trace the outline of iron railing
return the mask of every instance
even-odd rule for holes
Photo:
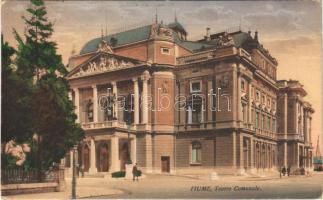
[[[59,178],[59,170],[57,169],[58,170],[43,171],[40,173],[36,170],[31,170],[27,171],[19,169],[2,169],[1,172],[1,184],[14,184],[29,183],[33,183],[54,182],[58,182]]]

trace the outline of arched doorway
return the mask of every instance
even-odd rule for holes
[[[125,170],[125,164],[127,164],[127,163],[130,158],[130,153],[129,146],[128,142],[124,142],[122,145],[120,155],[120,166],[121,164],[120,168],[121,170]]]
[[[85,172],[89,172],[89,164],[90,160],[89,155],[89,148],[87,144],[85,144],[83,148],[83,162],[84,170]]]
[[[108,145],[105,143],[100,143],[98,147],[97,156],[98,154],[97,162],[97,166],[98,172],[108,172],[109,170],[109,154]]]

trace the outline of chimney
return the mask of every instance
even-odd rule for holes
[[[211,40],[210,35],[210,29],[208,26],[206,29],[206,33],[205,37],[206,41],[210,41]]]
[[[258,31],[255,31],[255,33],[254,40],[258,41]]]

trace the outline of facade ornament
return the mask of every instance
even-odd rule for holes
[[[171,29],[166,26],[162,24],[153,24],[151,28],[151,37],[164,37],[171,38],[173,35],[173,33]]]
[[[109,44],[104,40],[103,40],[99,43],[98,48],[98,50],[96,51],[100,52],[111,53],[109,54],[113,53],[113,51]]]
[[[226,32],[225,31],[224,35],[219,37],[219,45],[222,46],[227,46],[234,45],[234,41],[231,35],[230,35]]]
[[[168,82],[166,81],[165,80],[162,84],[162,93],[168,93]]]
[[[135,64],[131,62],[124,60],[119,60],[115,58],[109,58],[105,56],[101,56],[99,59],[89,62],[87,65],[83,66],[80,67],[78,72],[74,75],[77,76],[82,76],[88,74],[102,72],[110,71],[112,70],[125,68],[135,66]]]

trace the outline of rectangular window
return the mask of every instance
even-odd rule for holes
[[[265,97],[266,96],[262,95],[261,103],[264,104],[265,104]]]
[[[272,102],[272,109],[276,110],[276,104],[274,100]]]
[[[265,115],[263,113],[262,117],[261,128],[264,129],[265,127],[264,128],[265,124]]]
[[[259,101],[260,99],[260,92],[258,91],[256,91],[256,100]]]
[[[191,150],[191,163],[193,164],[197,164],[201,163],[201,143],[197,142],[194,142],[191,147],[192,147]]]
[[[267,118],[267,130],[271,130],[271,119],[269,115]]]
[[[245,83],[242,79],[241,82],[241,91],[245,91]]]
[[[190,84],[190,92],[193,93],[197,93],[202,91],[202,81],[192,81]]]
[[[276,132],[276,119],[273,119],[272,130],[274,132]]]
[[[259,124],[259,112],[256,112],[255,126],[255,128],[258,128]]]
[[[193,93],[193,97],[192,101],[189,102],[188,108],[187,112],[188,111],[187,115],[188,117],[188,124],[192,124],[202,123],[204,120],[203,114],[204,112],[203,102],[202,98],[198,95],[194,95]]]
[[[169,48],[161,47],[161,53],[166,55],[170,55],[170,49]]]

